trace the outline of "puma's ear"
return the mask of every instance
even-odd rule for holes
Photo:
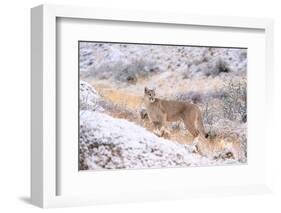
[[[148,88],[146,87],[144,87],[144,93],[147,93],[148,92]]]

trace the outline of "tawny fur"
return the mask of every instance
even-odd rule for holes
[[[165,128],[167,122],[171,122],[181,120],[184,122],[186,128],[191,134],[195,138],[199,136],[205,137],[205,132],[202,119],[202,115],[200,110],[198,106],[194,104],[186,102],[167,100],[155,98],[156,94],[154,89],[149,89],[145,87],[144,92],[144,104],[146,108],[149,119],[156,129],[161,131],[161,136]]]

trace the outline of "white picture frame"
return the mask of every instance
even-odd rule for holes
[[[31,200],[33,204],[44,208],[51,207],[86,205],[104,203],[152,200],[179,199],[191,197],[219,195],[217,196],[232,195],[236,195],[271,192],[271,187],[272,169],[270,162],[270,155],[272,131],[272,127],[271,116],[265,116],[266,129],[265,133],[266,148],[263,152],[266,158],[266,161],[262,171],[266,175],[259,183],[249,184],[233,183],[233,185],[202,187],[197,183],[193,183],[194,187],[187,190],[184,186],[181,188],[171,185],[166,189],[150,192],[134,193],[132,188],[131,193],[121,196],[117,193],[108,194],[103,196],[79,195],[58,195],[58,175],[60,168],[57,161],[59,157],[56,144],[58,132],[56,128],[57,116],[57,88],[60,83],[56,77],[57,63],[56,53],[57,45],[56,39],[57,33],[57,18],[74,19],[101,20],[116,20],[121,22],[152,23],[156,25],[189,25],[206,27],[234,29],[254,29],[263,31],[265,36],[265,61],[264,74],[266,75],[264,92],[266,96],[266,100],[265,106],[268,113],[272,113],[273,101],[271,96],[273,77],[273,21],[269,19],[246,18],[236,17],[223,17],[196,15],[180,14],[170,14],[139,11],[123,11],[119,10],[90,8],[67,6],[42,5],[31,9],[31,55],[32,61],[31,66],[31,98],[32,96],[31,108]],[[153,170],[149,175],[161,175],[161,171]],[[145,171],[140,170],[133,175],[139,175]],[[104,175],[111,176],[112,172],[108,172]],[[170,178],[175,178],[172,174]]]

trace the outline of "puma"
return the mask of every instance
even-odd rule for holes
[[[148,89],[146,86],[144,89],[144,104],[147,111],[148,118],[153,125],[155,129],[155,133],[160,136],[163,136],[167,122],[171,122],[175,121],[182,120],[185,125],[186,129],[190,132],[194,139],[201,135],[204,139],[208,136],[205,132],[202,118],[202,114],[198,106],[192,103],[184,102],[179,101],[167,100],[156,98],[156,94],[155,89]]]

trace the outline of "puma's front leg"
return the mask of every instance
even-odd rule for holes
[[[153,133],[156,135],[160,137],[162,136],[161,133],[160,126],[161,128],[161,123],[157,121],[152,121],[153,127]]]
[[[162,126],[160,130],[161,136],[168,135],[166,136],[170,136],[171,133],[170,132],[167,128],[167,114],[165,114],[163,115]]]

